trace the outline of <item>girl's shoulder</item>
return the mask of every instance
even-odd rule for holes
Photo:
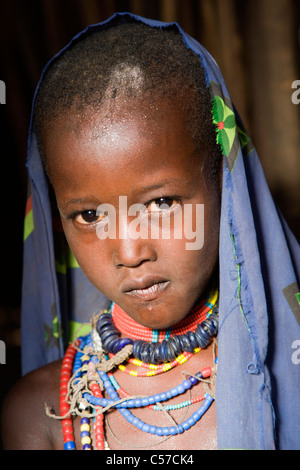
[[[53,448],[53,437],[57,428],[57,422],[46,415],[46,406],[52,409],[55,414],[59,414],[59,386],[61,361],[57,361],[46,365],[27,374],[16,383],[9,392],[3,404],[1,421],[3,449],[20,450],[40,449],[49,450]]]

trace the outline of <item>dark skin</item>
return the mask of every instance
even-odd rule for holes
[[[219,185],[210,181],[207,165],[208,155],[196,151],[194,143],[186,129],[181,111],[169,102],[161,103],[159,107],[134,103],[120,98],[103,106],[100,111],[86,113],[83,119],[74,113],[56,119],[48,126],[43,138],[50,179],[54,189],[65,233],[71,249],[82,269],[93,284],[109,298],[118,304],[136,321],[151,328],[168,328],[184,318],[212,281],[218,261],[218,230],[220,211],[220,196]],[[8,449],[63,449],[63,441],[60,421],[46,417],[44,407],[46,402],[58,415],[60,360],[29,374],[16,385],[7,399],[3,411],[4,433],[4,447]],[[133,239],[129,237],[99,240],[96,229],[107,220],[103,214],[96,214],[97,207],[104,203],[118,207],[118,195],[127,196],[128,207],[139,202],[146,207],[146,218],[154,212],[163,217],[160,206],[161,198],[167,203],[172,228],[174,228],[176,209],[190,203],[195,210],[197,204],[204,204],[204,245],[199,249],[187,250],[185,235],[180,239]],[[164,449],[216,449],[216,405],[214,403],[198,424],[188,431],[167,440],[135,429],[123,419],[118,410],[107,413],[108,424],[106,438],[111,449],[125,449],[146,448],[155,450]],[[168,390],[183,381],[187,372],[192,374],[213,363],[213,350],[211,345],[187,362],[164,374],[148,378],[133,378],[117,370],[116,377],[122,387],[131,395],[148,395]],[[173,424],[164,413],[141,408],[134,413],[146,422],[166,426]],[[135,289],[135,294],[129,291],[127,283],[146,280],[158,293],[149,299],[144,289]],[[170,413],[178,423],[190,415],[201,405],[196,405]],[[79,417],[74,419],[77,448],[80,448]],[[203,383],[192,388],[192,397],[203,394]],[[174,399],[169,403],[178,403],[189,398],[188,392]],[[124,231],[133,218],[129,216],[120,222]],[[163,283],[164,289],[156,288]]]

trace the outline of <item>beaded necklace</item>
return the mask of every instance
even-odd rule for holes
[[[125,336],[127,336],[134,340],[142,340],[153,343],[160,342],[167,338],[185,333],[188,331],[194,331],[199,323],[200,323],[207,318],[211,312],[211,309],[215,306],[218,296],[218,291],[212,291],[207,299],[203,299],[193,307],[188,315],[178,323],[172,327],[160,330],[152,329],[139,324],[132,319],[129,315],[116,304],[112,304],[111,309],[111,313],[115,327]]]
[[[203,300],[200,304],[193,308],[189,315],[187,316],[173,328],[159,332],[142,326],[133,320],[123,311],[119,307],[114,305],[111,312],[106,312],[101,314],[96,324],[96,329],[100,337],[103,348],[108,353],[115,354],[129,344],[133,346],[132,355],[141,362],[155,365],[168,362],[173,361],[184,352],[192,353],[198,348],[204,349],[209,343],[212,337],[216,335],[218,327],[218,311],[215,306],[217,298],[217,291],[210,295],[208,300]],[[128,331],[132,336],[123,338],[122,339],[120,329],[125,335]],[[142,331],[139,336],[139,329]]]
[[[148,364],[144,362],[137,360],[138,359],[129,358],[127,362],[141,368],[148,368],[148,371],[139,371],[130,369],[123,364],[118,365],[119,370],[129,375],[136,377],[148,377],[155,376],[168,371],[172,369],[181,364],[183,364],[195,354],[200,351],[200,348],[196,348],[193,353],[184,352],[177,357],[171,362],[160,365]],[[114,355],[110,354],[109,357],[114,357]]]
[[[217,293],[213,293],[210,297],[192,310],[188,318],[174,328],[158,332],[142,327],[141,337],[139,336],[137,323],[118,307],[113,304],[110,311],[102,312],[92,323],[92,333],[78,339],[68,347],[61,367],[60,408],[65,450],[76,450],[71,414],[81,415],[80,431],[82,450],[92,450],[92,442],[90,433],[92,421],[94,428],[95,441],[93,447],[98,450],[105,450],[104,427],[104,413],[111,408],[118,410],[127,422],[144,432],[167,438],[180,434],[195,425],[215,400],[209,390],[204,394],[174,405],[161,405],[168,400],[188,391],[201,380],[205,381],[215,372],[214,368],[206,368],[193,375],[189,375],[182,383],[162,393],[141,397],[132,397],[120,387],[113,374],[113,370],[117,365],[121,371],[136,377],[147,377],[165,372],[185,362],[202,348],[207,346],[212,337],[216,335],[218,326]],[[135,416],[130,410],[136,408],[147,407],[155,411],[165,411],[176,410],[202,402],[196,412],[179,424],[174,423],[174,426],[158,426],[147,424]],[[132,371],[123,362],[147,369],[147,372]],[[142,356],[144,360],[130,357],[132,354]],[[132,334],[131,338],[121,338],[121,332],[125,335]],[[148,338],[151,334],[150,344],[146,339],[141,340],[140,337]],[[150,359],[155,360],[156,364],[151,364]],[[146,348],[144,343],[152,346]],[[105,389],[106,398],[103,393]]]

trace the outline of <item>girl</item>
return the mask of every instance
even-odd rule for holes
[[[34,102],[28,161],[31,189],[25,227],[23,318],[23,369],[26,374],[7,399],[4,415],[4,443],[7,448],[30,449],[211,449],[222,448],[265,449],[299,448],[299,366],[292,356],[299,337],[299,309],[297,279],[299,271],[299,250],[295,240],[275,208],[254,149],[233,106],[218,67],[207,52],[175,24],[168,25],[127,14],[115,14],[110,20],[80,33],[45,69]],[[91,317],[91,331],[67,345],[74,329]]]

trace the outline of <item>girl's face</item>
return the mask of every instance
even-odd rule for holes
[[[120,100],[104,109],[79,118],[75,113],[58,118],[48,127],[44,137],[44,146],[50,178],[55,192],[64,230],[70,247],[80,266],[90,281],[111,300],[120,306],[137,322],[151,328],[162,329],[173,325],[185,317],[201,295],[211,279],[218,261],[218,242],[220,207],[219,187],[211,182],[203,167],[204,156],[196,152],[194,143],[186,129],[180,109],[167,103],[160,104],[158,109],[144,103],[140,107]],[[128,209],[135,204],[141,204],[142,212],[124,212],[124,202]],[[192,210],[192,216],[185,216],[180,231],[178,223],[188,207]],[[97,212],[97,207],[107,203],[108,211]],[[146,222],[148,228],[142,237],[137,235]],[[152,234],[151,229],[162,229],[158,236]],[[193,240],[189,234],[197,228],[198,232]],[[114,227],[109,236],[105,233],[109,227]],[[204,206],[204,226],[201,210]]]

